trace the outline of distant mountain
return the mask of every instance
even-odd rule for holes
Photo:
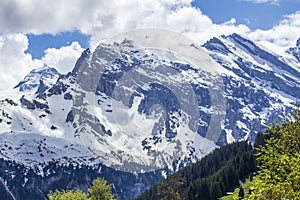
[[[20,90],[18,91],[22,92],[39,93],[42,93],[51,87],[56,82],[60,75],[60,74],[55,68],[49,67],[43,67],[41,68],[35,69],[31,71],[28,75],[26,75],[24,79],[13,88]]]
[[[196,59],[201,61],[201,66],[193,66],[183,57],[172,52],[158,49],[142,49],[136,46],[137,41],[127,40],[110,44],[102,43],[92,52],[88,49],[82,53],[73,70],[67,74],[61,76],[55,69],[47,68],[35,70],[16,86],[15,94],[0,97],[0,146],[3,165],[14,162],[14,166],[22,166],[27,169],[39,169],[32,172],[38,174],[49,167],[49,163],[54,162],[61,167],[70,165],[81,166],[94,166],[100,164],[107,167],[105,172],[113,176],[119,173],[139,174],[147,176],[151,182],[144,179],[132,179],[131,189],[119,187],[113,191],[124,199],[125,195],[130,195],[130,200],[164,176],[169,174],[202,158],[216,148],[240,140],[248,140],[253,143],[257,133],[262,132],[271,123],[282,120],[295,106],[300,93],[300,63],[294,55],[298,46],[287,51],[293,53],[280,56],[256,44],[247,38],[237,34],[213,38],[204,44],[202,48],[194,44],[178,44],[177,49],[188,51],[197,51]],[[26,173],[19,175],[24,181],[26,194],[30,194],[30,185],[26,185]],[[12,189],[14,180],[0,175],[9,188]],[[23,185],[17,185],[12,191],[15,196]],[[50,178],[44,191],[52,187]],[[43,180],[44,176],[36,176],[39,181]],[[91,172],[86,172],[85,176],[92,177]],[[111,179],[111,183],[117,184],[117,179]],[[60,176],[54,172],[50,175],[54,177]]]

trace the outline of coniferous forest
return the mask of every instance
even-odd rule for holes
[[[256,164],[253,147],[247,141],[243,141],[227,145],[215,150],[210,154],[205,157],[198,162],[187,167],[164,180],[163,180],[136,199],[139,200],[183,199],[190,199],[188,200],[201,199],[205,200],[216,199],[223,196],[227,193],[225,192],[231,191],[238,186],[240,180],[252,174],[256,169]]]

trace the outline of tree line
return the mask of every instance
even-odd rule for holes
[[[227,145],[215,150],[196,163],[177,172],[166,179],[162,180],[135,200],[157,200],[166,199],[170,200],[190,199],[188,200],[200,199],[207,200],[216,199],[225,195],[229,191],[233,190],[233,188],[239,185],[239,181],[245,177],[248,176],[256,170],[256,163],[252,146],[247,141],[237,142]]]

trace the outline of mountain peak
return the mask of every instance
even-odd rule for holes
[[[300,46],[300,38],[299,38],[296,43],[296,46]]]
[[[236,33],[234,33],[226,37],[232,39],[240,43],[248,44],[249,45],[255,47],[253,46],[257,46],[255,43],[246,37],[238,34]]]
[[[81,65],[86,58],[91,54],[91,52],[89,48],[88,48],[84,50],[78,60],[77,60],[75,65],[72,71],[73,74],[75,74],[79,71],[78,70],[81,66]]]
[[[231,52],[230,51],[223,42],[219,39],[215,37],[211,39],[204,44],[203,47],[212,51],[219,52],[223,52],[227,54]]]
[[[60,74],[55,68],[51,67],[42,67],[40,68],[34,69],[28,74],[24,77],[24,79],[15,86],[14,89],[19,88],[17,89],[21,92],[28,92],[32,91],[35,93],[41,93],[43,92],[56,82],[56,81],[60,75]]]

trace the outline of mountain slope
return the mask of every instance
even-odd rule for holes
[[[100,44],[96,50],[92,53],[88,50],[83,53],[72,73],[61,76],[58,80],[49,90],[37,95],[29,94],[24,95],[19,99],[4,99],[1,103],[2,116],[0,125],[2,133],[11,132],[17,134],[21,133],[25,135],[35,133],[47,137],[61,138],[68,145],[72,143],[79,145],[83,156],[97,154],[102,163],[131,172],[143,170],[159,169],[165,166],[176,169],[176,164],[187,164],[204,156],[218,145],[223,145],[236,140],[247,139],[253,142],[256,134],[264,130],[267,125],[275,120],[279,121],[291,110],[299,92],[300,73],[297,67],[286,64],[284,58],[272,54],[237,34],[212,39],[204,45],[210,56],[220,64],[217,68],[218,77],[182,61],[171,52],[164,52],[156,50],[147,51],[138,49],[134,46],[134,41],[126,41],[122,43],[108,44]],[[14,152],[4,152],[7,159],[18,159],[11,156],[19,153]],[[208,55],[203,51],[198,51],[202,58]],[[161,78],[167,74],[169,78]],[[47,161],[44,157],[41,161]]]
[[[281,121],[284,117],[294,106],[299,93],[299,82],[300,78],[299,69],[299,62],[290,65],[287,59],[272,53],[260,47],[253,42],[237,34],[227,36],[223,36],[219,38],[214,38],[203,45],[209,53],[215,60],[232,73],[224,75],[225,92],[227,96],[227,123],[225,123],[226,137],[227,143],[230,138],[234,139],[249,138],[254,142],[255,135],[266,127],[270,123],[277,121]]]
[[[294,107],[299,94],[300,64],[295,58],[279,56],[237,34],[212,39],[201,47],[187,42],[174,47],[189,52],[196,52],[196,58],[201,61],[199,65],[192,65],[190,60],[169,50],[157,49],[141,49],[134,40],[123,40],[113,43],[102,43],[92,52],[88,49],[84,51],[71,72],[56,79],[56,75],[46,75],[52,82],[47,90],[38,90],[36,84],[42,73],[35,71],[17,88],[28,85],[31,92],[23,93],[15,91],[11,94],[0,94],[0,140],[1,150],[0,157],[7,161],[15,161],[26,168],[45,169],[51,161],[58,162],[61,167],[68,164],[93,166],[99,163],[107,166],[107,173],[113,175],[120,171],[133,174],[153,171],[148,177],[157,180],[163,176],[199,160],[217,147],[239,140],[248,140],[253,142],[256,134],[263,131],[269,123],[283,119]],[[144,181],[136,195],[155,183]],[[120,187],[115,193],[126,195]],[[11,185],[13,180],[8,180]]]

